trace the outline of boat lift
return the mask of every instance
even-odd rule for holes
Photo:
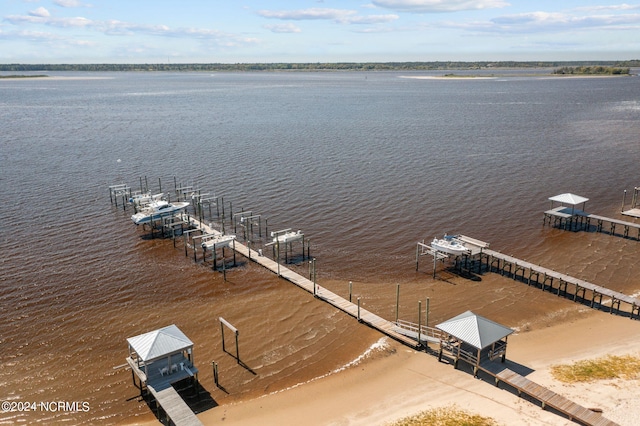
[[[443,262],[452,256],[459,256],[453,254],[438,250],[430,245],[425,244],[424,240],[417,243],[416,252],[416,271],[418,271],[419,265],[419,257],[425,255],[429,255],[433,257],[433,277],[436,278],[436,269],[437,261],[439,260]],[[467,255],[471,255],[472,256],[481,253],[483,248],[489,248],[489,243],[485,242],[469,237],[462,235],[456,235],[453,239],[466,247],[469,251]]]
[[[217,269],[217,256],[216,251],[218,248],[222,249],[223,265],[223,271],[225,270],[224,255],[224,248],[231,246],[233,247],[234,266],[236,265],[235,246],[236,235],[205,234],[201,235],[202,236],[193,237],[194,239],[199,237],[201,240],[201,246],[203,249],[203,260],[206,260],[206,251],[208,250],[212,252],[212,260],[213,262],[212,269]],[[226,277],[226,270],[225,275]]]
[[[304,233],[300,230],[296,231],[292,231],[291,228],[281,230],[277,231],[271,231],[272,242],[265,244],[265,246],[272,246],[274,251],[273,255],[277,260],[279,265],[280,253],[280,245],[284,243],[285,249],[285,263],[288,263],[288,254],[287,243],[293,253],[292,243],[296,241],[302,241],[302,254],[304,260]]]

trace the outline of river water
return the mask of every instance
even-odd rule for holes
[[[0,425],[16,422],[124,423],[152,417],[148,406],[138,398],[129,370],[121,367],[127,355],[126,338],[175,323],[195,342],[194,355],[204,389],[211,393],[199,410],[290,387],[341,369],[379,342],[381,335],[244,259],[227,271],[227,280],[208,263],[185,256],[183,243],[154,237],[130,221],[131,211],[110,204],[108,186],[121,183],[171,193],[175,182],[223,197],[227,214],[249,210],[267,220],[268,229],[300,228],[311,241],[311,254],[316,258],[319,284],[347,297],[349,280],[366,308],[388,319],[394,318],[396,285],[401,284],[400,318],[416,321],[418,300],[431,299],[430,325],[470,309],[522,331],[581,313],[581,306],[490,273],[474,281],[440,270],[434,281],[428,260],[415,271],[415,243],[445,233],[462,233],[490,243],[492,248],[631,295],[640,291],[639,242],[605,234],[563,231],[542,226],[542,212],[549,207],[548,197],[569,191],[589,198],[586,211],[618,219],[624,189],[629,203],[640,165],[640,81],[636,78],[551,78],[513,75],[507,78],[425,79],[430,73],[52,73],[49,79],[0,80],[0,251],[0,400],[31,402],[87,402],[89,409],[72,411],[0,412]],[[220,315],[240,329],[240,350],[246,369],[221,350]],[[219,363],[225,393],[213,385],[211,361]],[[305,276],[308,272],[307,261],[291,266]],[[265,242],[254,236],[256,249]]]

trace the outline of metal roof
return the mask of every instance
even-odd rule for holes
[[[449,320],[437,325],[436,328],[469,344],[478,349],[483,349],[509,335],[515,331],[512,329],[489,320],[470,311],[467,311]]]
[[[576,205],[588,201],[589,199],[581,196],[569,193],[566,193],[551,197],[550,196],[549,200],[563,203],[572,205]]]
[[[130,346],[144,362],[155,360],[186,349],[193,347],[193,342],[175,325],[171,325],[166,327],[126,339]]]

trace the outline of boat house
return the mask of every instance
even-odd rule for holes
[[[198,425],[202,424],[172,386],[173,384],[183,380],[190,379],[196,392],[198,388],[197,377],[198,369],[194,366],[193,353],[193,343],[175,324],[133,337],[127,339],[129,351],[127,362],[131,368],[134,383],[143,395],[145,389],[151,393],[168,418],[175,424],[184,425]],[[136,382],[136,375],[139,381],[139,386]],[[160,411],[157,416],[161,418]]]

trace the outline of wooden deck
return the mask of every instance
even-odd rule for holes
[[[616,426],[616,423],[606,418],[600,413],[593,411],[578,404],[542,386],[507,368],[500,371],[496,372],[486,364],[481,364],[480,369],[485,372],[494,377],[496,386],[502,382],[516,389],[518,395],[525,394],[541,402],[543,409],[550,407],[567,416],[570,420],[578,422],[585,425],[594,426]]]
[[[626,210],[621,212],[621,214],[628,216],[639,218],[640,218],[640,208],[631,208],[633,209]]]
[[[538,281],[542,275],[541,285],[544,291],[547,287],[547,282],[550,281],[548,287],[554,289],[553,284],[555,279],[558,283],[557,292],[558,296],[563,293],[575,301],[580,294],[583,299],[587,290],[591,292],[591,308],[596,302],[602,304],[603,295],[611,299],[611,305],[610,312],[619,311],[623,302],[630,306],[630,317],[640,316],[640,300],[634,297],[564,274],[560,273],[544,267],[527,262],[523,260],[488,249],[483,249],[483,255],[487,256],[487,263],[492,266],[498,259],[498,268],[504,272],[508,268],[510,272],[515,278],[520,270],[524,281],[525,271],[529,271],[528,277],[526,281],[529,285],[531,282],[531,277],[535,275]],[[573,294],[570,294],[567,289],[568,285],[573,285]]]

